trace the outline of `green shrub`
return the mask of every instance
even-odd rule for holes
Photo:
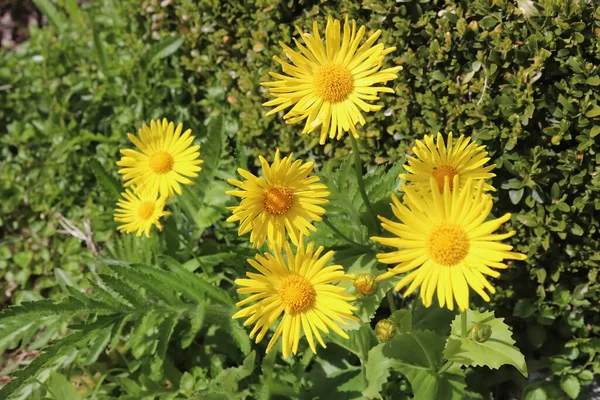
[[[99,247],[114,234],[110,217],[115,199],[99,186],[89,162],[94,159],[114,176],[118,148],[126,144],[125,134],[151,118],[165,116],[180,121],[204,136],[203,119],[218,112],[228,114],[227,138],[247,145],[254,154],[269,154],[276,148],[320,160],[333,159],[336,166],[349,151],[350,143],[334,142],[316,148],[317,135],[300,136],[298,125],[284,125],[280,116],[264,117],[267,109],[259,106],[270,97],[258,82],[269,80],[268,71],[280,71],[271,57],[283,53],[277,42],[291,43],[295,24],[305,31],[314,18],[323,26],[327,16],[341,17],[347,14],[370,29],[382,29],[386,44],[398,47],[387,63],[405,67],[394,85],[396,96],[382,95],[383,111],[367,116],[362,149],[363,159],[386,166],[409,154],[415,139],[438,131],[469,135],[487,147],[496,166],[496,213],[513,212],[518,222],[512,244],[529,256],[526,268],[510,268],[497,282],[498,292],[490,306],[513,327],[515,340],[529,363],[532,379],[527,383],[507,369],[473,372],[468,379],[484,393],[492,391],[509,398],[525,388],[525,398],[536,398],[542,391],[552,398],[563,390],[574,399],[600,370],[599,286],[596,282],[599,262],[600,122],[600,8],[592,2],[568,0],[516,1],[495,0],[453,1],[266,1],[240,2],[183,0],[162,6],[159,0],[117,2],[96,0],[85,4],[79,12],[65,0],[48,27],[31,30],[32,38],[16,51],[0,53],[0,92],[1,210],[0,275],[16,295],[3,303],[60,296],[66,286],[77,285],[95,263],[84,242],[60,232],[58,211],[85,231],[83,220],[92,220],[91,230]],[[199,237],[226,252],[226,244],[238,244],[231,225],[218,221],[223,210],[193,224],[185,243],[196,252]],[[281,368],[283,376],[310,363],[301,359],[283,367],[264,357],[263,369]]]

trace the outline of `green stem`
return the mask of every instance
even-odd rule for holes
[[[398,310],[397,309],[393,295],[392,290],[394,289],[392,289],[388,291],[386,295],[390,307],[391,313],[393,313]]]
[[[464,339],[467,337],[467,314],[466,310],[462,312],[461,313],[461,338]]]
[[[345,235],[328,220],[327,217],[323,217],[322,222],[333,232],[342,239],[353,245],[359,246],[370,251],[372,251],[373,250],[369,247],[359,243],[351,239]]]
[[[450,361],[446,361],[446,362],[438,371],[438,375],[440,375],[447,371],[454,363],[455,362]]]
[[[366,206],[374,221],[376,229],[379,230],[379,222],[376,214],[368,198],[365,188],[363,178],[362,165],[359,152],[358,145],[356,138],[351,134],[350,135],[354,156],[355,158],[355,170],[359,187],[359,190]]]

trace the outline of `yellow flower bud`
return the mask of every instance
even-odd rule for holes
[[[394,322],[388,319],[383,319],[378,322],[375,327],[375,333],[379,340],[384,341],[388,341],[395,337],[396,333],[396,326]]]
[[[359,294],[364,295],[371,295],[377,292],[378,287],[378,283],[375,279],[371,274],[361,274],[352,281],[353,286],[354,286]]]

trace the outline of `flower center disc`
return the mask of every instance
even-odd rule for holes
[[[286,213],[290,208],[292,204],[293,200],[293,192],[291,188],[285,187],[273,187],[268,190],[264,195],[264,207],[266,211],[273,215],[281,215]]]
[[[302,312],[308,309],[314,305],[316,298],[316,292],[314,288],[304,277],[297,275],[291,275],[284,279],[279,289],[278,293],[282,304],[285,308],[287,312],[296,313]]]
[[[168,153],[163,151],[159,151],[151,155],[149,159],[149,163],[150,169],[154,172],[158,174],[165,174],[171,171],[174,164],[174,160],[172,156]]]
[[[148,220],[153,214],[155,209],[155,205],[154,202],[144,202],[139,206],[138,211],[138,216],[143,220]]]
[[[470,247],[469,240],[466,233],[463,228],[457,225],[445,223],[434,229],[427,239],[427,249],[432,260],[440,265],[453,266],[464,260],[468,253]]]
[[[444,165],[434,169],[432,174],[436,181],[439,189],[440,193],[443,193],[444,189],[444,185],[445,177],[448,176],[449,178],[449,186],[451,191],[453,188],[453,180],[454,176],[458,175],[458,171],[453,167]]]
[[[350,70],[345,66],[333,64],[322,65],[315,73],[313,84],[316,94],[324,100],[334,104],[346,100],[354,88],[354,78]]]

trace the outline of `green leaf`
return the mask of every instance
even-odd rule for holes
[[[129,284],[125,281],[114,277],[115,276],[102,274],[98,276],[100,276],[106,287],[113,291],[119,295],[133,306],[133,307],[142,309],[147,307],[148,303],[144,296],[139,288],[135,288]]]
[[[53,3],[49,0],[34,0],[35,4],[43,14],[47,16],[50,21],[56,28],[59,32],[63,31],[65,24],[65,20],[64,15],[57,10]]]
[[[90,365],[96,361],[100,355],[106,348],[111,339],[111,335],[114,325],[112,325],[100,330],[93,332],[94,338],[91,340],[88,348],[89,352],[86,360],[84,365]]]
[[[341,347],[357,355],[363,362],[367,360],[367,354],[372,347],[378,344],[378,341],[371,326],[367,324],[362,324],[359,329],[346,331],[350,339],[346,339],[332,332],[326,335],[328,340],[335,343]]]
[[[439,334],[446,336],[450,333],[450,324],[454,318],[455,313],[445,308],[440,308],[438,303],[434,302],[430,307],[425,307],[420,299],[417,299],[412,311],[412,329],[425,330],[432,330]]]
[[[357,248],[341,250],[335,253],[333,261],[334,263],[342,265],[347,273],[357,276],[361,274],[369,274],[375,277],[382,272],[377,268],[378,265],[375,253],[367,253],[361,252],[357,253]],[[393,287],[393,280],[383,280],[378,283],[378,290],[374,294],[366,296],[360,296],[356,301],[354,305],[359,309],[355,311],[355,315],[360,318],[362,322],[369,323],[375,314],[387,292]],[[352,285],[351,281],[343,281],[340,286],[348,288],[348,292],[355,293],[355,289]]]
[[[576,399],[579,395],[581,387],[579,381],[576,377],[572,375],[561,377],[560,386],[571,399]]]
[[[593,86],[597,86],[600,85],[600,76],[594,75],[596,76],[592,76],[586,79],[586,83],[589,85]]]
[[[411,310],[407,309],[398,310],[391,314],[390,319],[396,324],[396,328],[398,332],[410,332],[412,329],[412,314]]]
[[[439,374],[444,346],[444,337],[432,331],[414,331],[409,333],[399,333],[390,341],[376,346],[369,352],[366,367],[367,388],[362,393],[369,398],[381,398],[379,392],[389,376],[389,370],[394,369],[404,374],[412,386],[415,398],[421,400],[450,399],[462,399],[469,398],[464,380],[464,371],[456,365]]]
[[[175,314],[170,317],[165,319],[159,326],[158,331],[158,341],[157,348],[155,356],[158,361],[162,364],[165,359],[169,343],[174,330],[177,325],[179,321],[179,315]]]
[[[54,371],[51,371],[48,380],[46,384],[50,397],[55,400],[72,400],[83,399],[83,395],[77,391],[74,385],[68,381],[65,376]]]
[[[509,197],[512,203],[516,205],[517,204],[520,202],[523,196],[524,192],[524,188],[520,188],[522,189],[514,190],[509,190]]]
[[[591,109],[586,112],[585,116],[589,118],[591,118],[596,117],[600,115],[600,105],[594,104],[594,105]]]
[[[449,360],[464,366],[487,366],[492,369],[496,369],[505,364],[513,365],[526,377],[528,376],[527,367],[523,354],[514,346],[515,342],[512,338],[512,333],[502,318],[495,318],[493,312],[489,311],[481,313],[477,311],[467,310],[467,328],[469,332],[465,338],[461,338],[461,316],[457,316],[452,323],[450,336],[447,341],[444,356]],[[487,341],[479,342],[472,339],[471,335],[472,329],[475,323],[488,325],[491,329],[491,336]]]
[[[256,354],[253,350],[244,360],[243,364],[238,367],[233,367],[222,370],[210,383],[208,388],[202,392],[202,398],[226,399],[237,398],[239,397],[238,387],[240,382],[252,374],[255,367]]]
[[[152,46],[147,53],[143,56],[142,64],[147,68],[154,62],[171,55],[175,53],[181,46],[184,42],[185,38],[176,34],[173,34],[164,38],[157,43]]]
[[[206,313],[206,309],[207,305],[202,301],[192,313],[190,321],[190,327],[185,333],[182,338],[181,343],[182,349],[186,349],[190,346],[203,325]]]
[[[199,301],[198,295],[202,293],[206,294],[209,297],[219,302],[229,306],[234,306],[235,302],[231,298],[227,292],[219,288],[212,285],[208,282],[200,275],[186,270],[180,263],[168,256],[161,256],[161,260],[163,260],[166,266],[180,279],[188,283],[192,289],[196,291],[195,295],[191,297],[197,299]]]
[[[326,214],[330,217],[338,215],[343,217],[344,225],[335,225],[352,240],[362,244],[367,243],[367,232],[361,220],[361,215],[366,209],[359,191],[357,181],[354,172],[354,163],[352,157],[346,157],[338,168],[334,170],[334,165],[331,161],[325,164],[322,170],[317,173],[323,183],[327,186],[330,193],[329,199],[330,203],[324,207],[326,210]],[[332,235],[334,234],[321,225],[319,229],[322,227]]]
[[[50,346],[44,348],[44,352],[30,363],[23,369],[13,374],[13,379],[6,385],[0,389],[0,398],[7,399],[13,393],[17,391],[27,382],[29,378],[36,376],[40,371],[59,359],[62,355],[76,347],[78,345],[87,341],[87,336],[81,332],[77,332],[55,342]]]
[[[121,186],[117,180],[107,172],[97,159],[91,158],[88,162],[91,169],[98,182],[102,187],[109,197],[116,201],[120,198],[121,192]]]
[[[369,173],[364,176],[365,189],[370,200],[373,204],[384,200],[388,203],[392,194],[398,190],[399,186],[399,174],[404,172],[403,166],[405,159],[403,156],[400,160],[395,160],[395,162],[386,172],[386,167],[382,166],[378,166],[374,171]]]
[[[170,286],[163,281],[148,273],[153,267],[149,267],[142,264],[135,264],[130,267],[123,265],[116,266],[114,265],[108,265],[114,272],[130,282],[142,287],[146,289],[149,294],[156,298],[161,300],[170,305],[177,305],[182,303]]]
[[[104,46],[103,41],[100,35],[102,29],[93,21],[91,28],[92,28],[93,44],[95,50],[98,57],[98,61],[100,66],[100,69],[105,76],[109,76],[109,68],[108,64],[104,50]]]

